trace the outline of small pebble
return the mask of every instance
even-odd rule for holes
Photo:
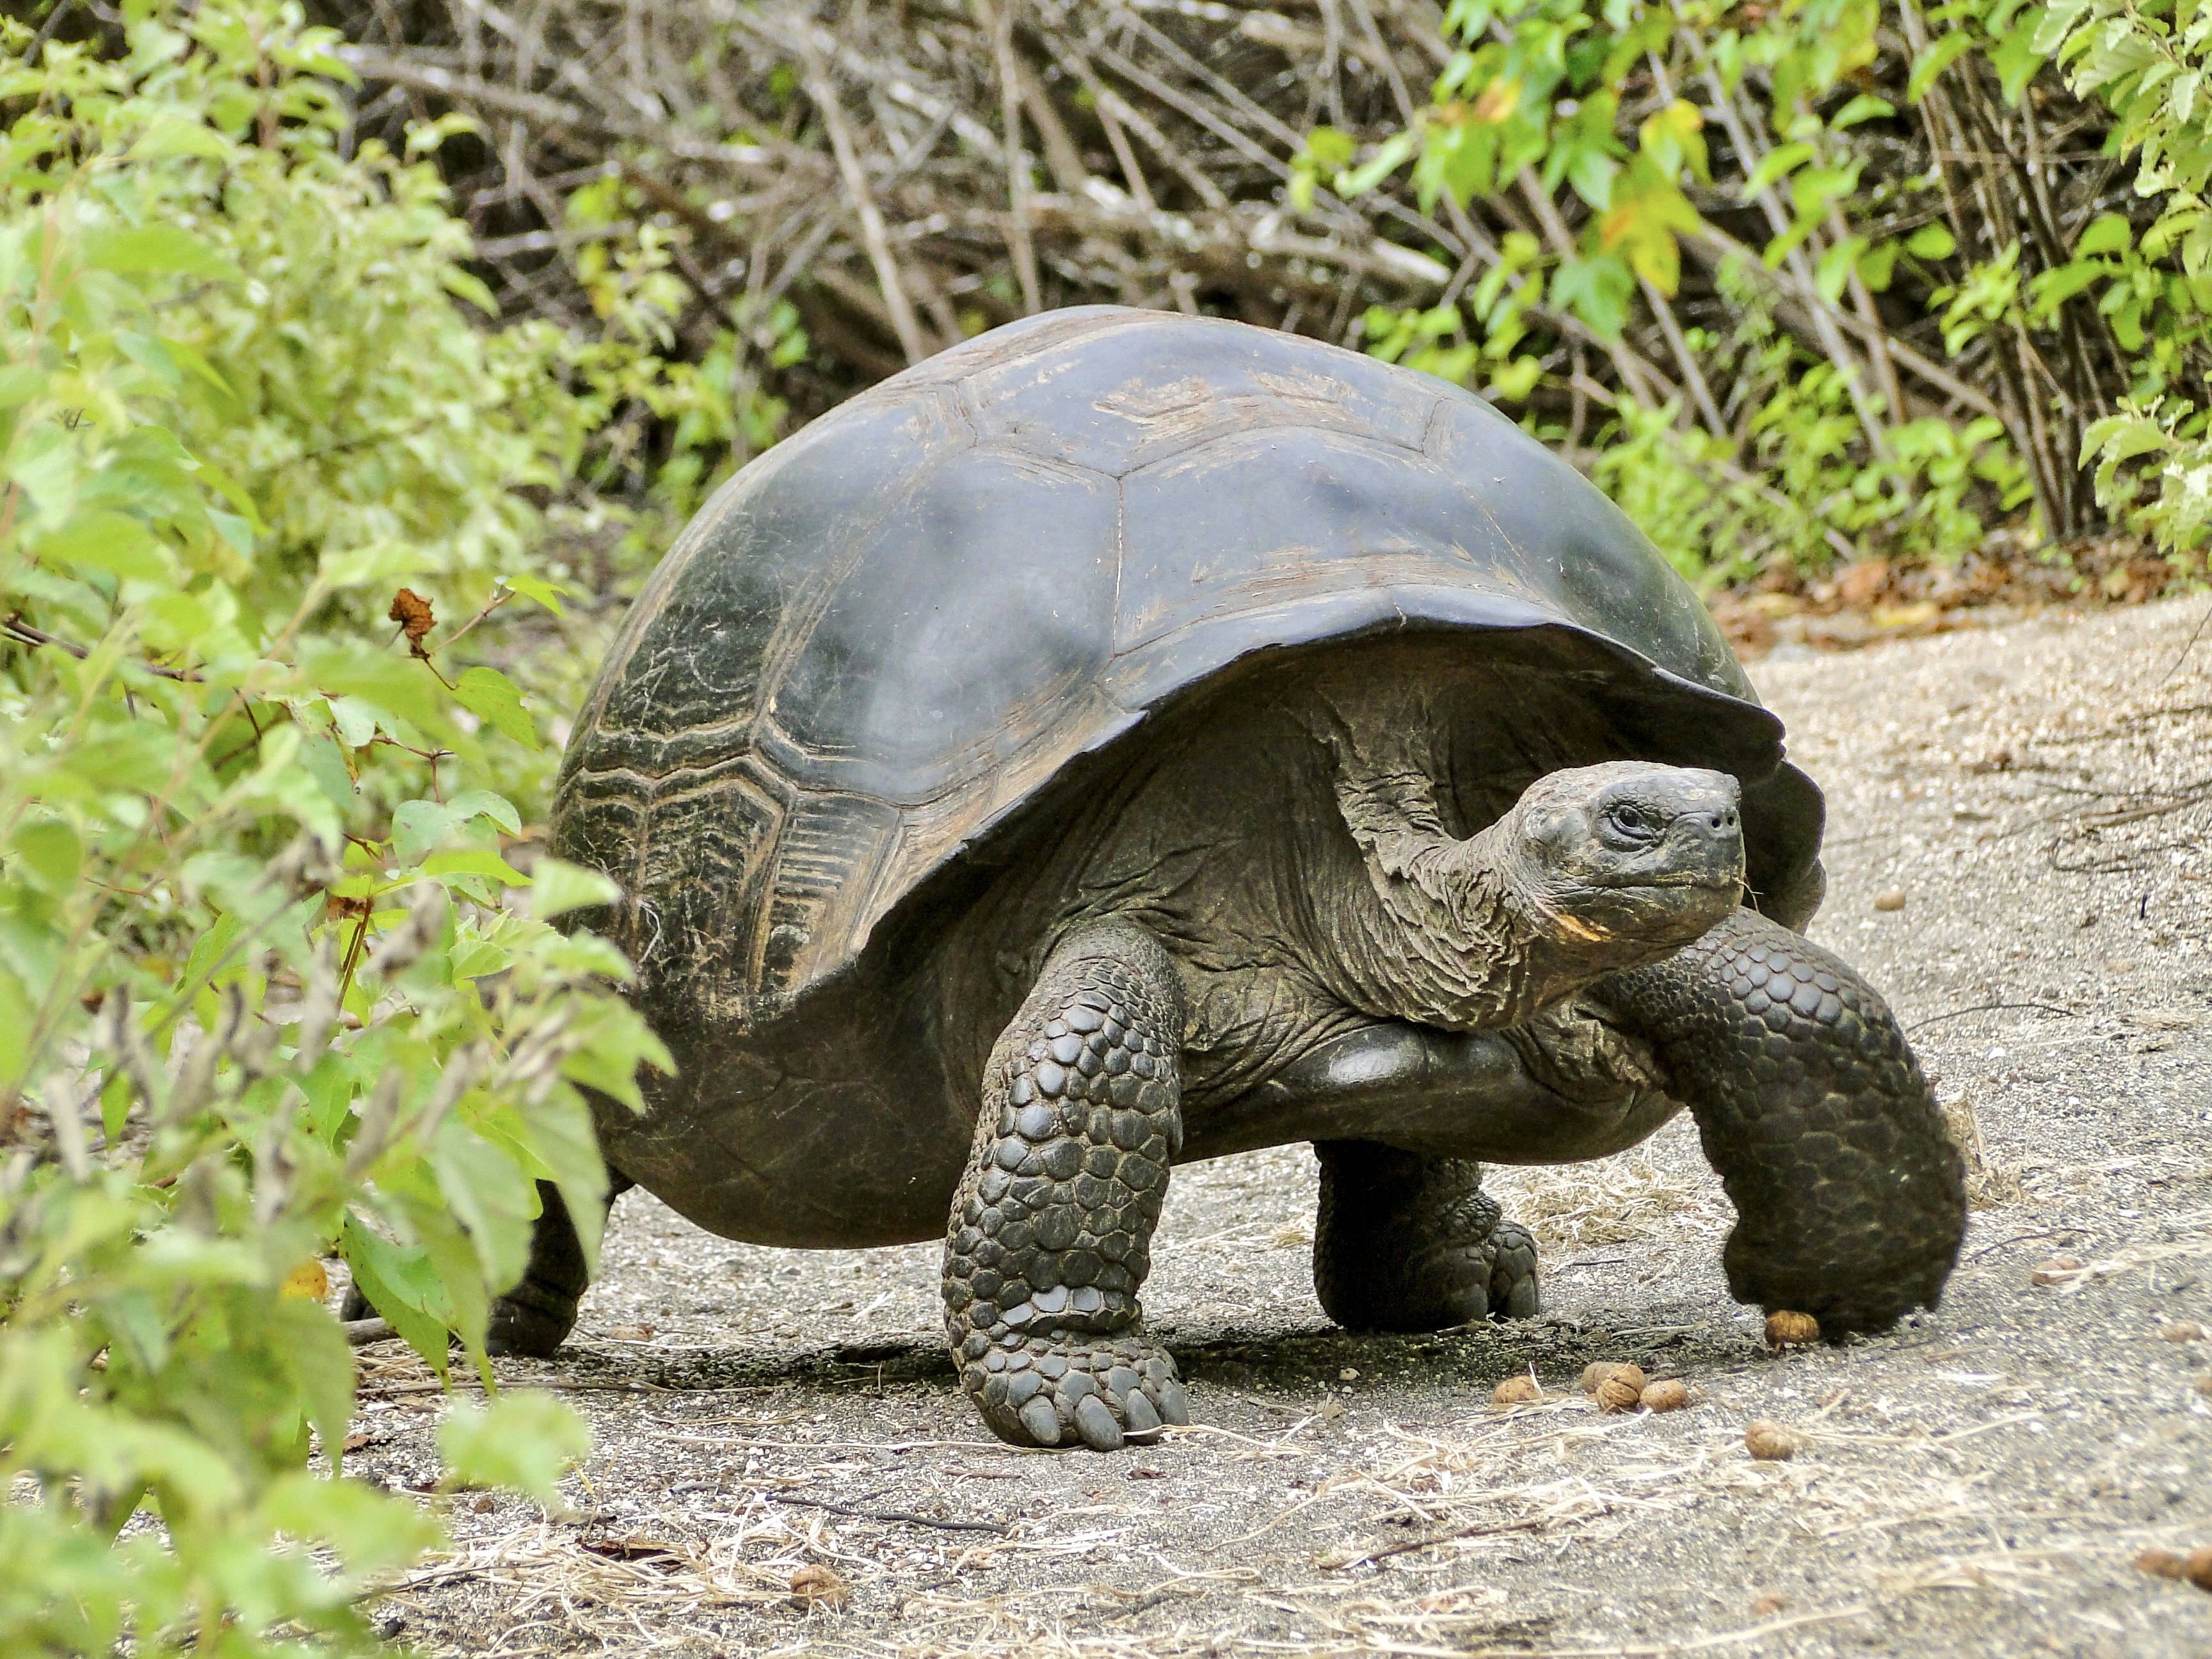
[[[2167,1341],[2178,1343],[2203,1340],[2205,1334],[2203,1328],[2194,1322],[2181,1322],[2165,1327],[2160,1334]]]
[[[1650,1382],[1642,1391],[1639,1402],[1644,1409],[1655,1413],[1670,1412],[1685,1408],[1692,1403],[1686,1384],[1675,1378]]]
[[[1794,1456],[1801,1446],[1801,1438],[1779,1424],[1769,1419],[1756,1419],[1748,1425],[1745,1432],[1745,1444],[1753,1458],[1763,1461],[1785,1461]]]
[[[1356,1381],[1360,1374],[1356,1368],[1346,1367],[1340,1370],[1339,1373],[1339,1381],[1346,1382]]]
[[[1778,1595],[1769,1594],[1759,1597],[1750,1604],[1749,1612],[1753,1618],[1764,1618],[1784,1610],[1788,1605],[1787,1600]]]
[[[2134,973],[2136,964],[2132,959],[2117,958],[2108,959],[2105,965],[2108,972],[2116,975],[2125,975]]]
[[[2069,1256],[2056,1256],[2038,1264],[2030,1273],[2031,1284],[2045,1286],[2062,1285],[2069,1282],[2072,1274],[2082,1266],[2079,1260]]]
[[[1494,1388],[1492,1397],[1493,1405],[1502,1407],[1539,1401],[1543,1398],[1541,1388],[1533,1376],[1524,1374],[1506,1377]]]
[[[1905,908],[1906,896],[1902,889],[1890,888],[1877,893],[1873,899],[1873,908],[1879,912],[1895,912]]]
[[[2212,1372],[2198,1376],[2192,1380],[2191,1386],[2196,1393],[2212,1398]]]
[[[1769,1347],[1776,1349],[1811,1345],[1819,1342],[1821,1334],[1818,1321],[1810,1315],[1783,1309],[1769,1314],[1765,1322],[1765,1338]]]

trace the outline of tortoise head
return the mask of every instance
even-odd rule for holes
[[[1741,901],[1745,862],[1737,780],[1723,773],[1638,762],[1616,762],[1551,773],[1530,786],[1503,822],[1491,855],[1504,861],[1509,886],[1553,943],[1574,953],[1576,945],[1589,945],[1618,968],[1657,958],[1696,939],[1734,911]]]

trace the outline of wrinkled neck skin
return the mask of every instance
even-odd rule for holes
[[[1516,1026],[1596,980],[1655,955],[1598,935],[1553,909],[1520,843],[1520,808],[1464,841],[1448,834],[1439,811],[1429,756],[1408,751],[1428,727],[1417,720],[1358,730],[1341,724],[1317,734],[1333,754],[1336,803],[1362,856],[1367,890],[1337,909],[1336,972],[1347,981],[1339,991],[1364,1012],[1461,1032]]]

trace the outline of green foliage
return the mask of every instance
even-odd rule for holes
[[[2201,542],[2212,477],[2198,403],[2212,360],[2212,101],[2203,87],[2212,8],[2118,0],[1958,0],[1923,11],[1907,0],[1450,0],[1443,21],[1454,51],[1413,127],[1364,145],[1335,128],[1316,129],[1294,165],[1291,205],[1376,190],[1403,171],[1423,210],[1489,210],[1542,228],[1505,234],[1478,282],[1423,307],[1367,312],[1367,349],[1528,408],[1532,428],[1591,452],[1593,473],[1687,569],[1741,577],[1774,556],[1817,565],[1836,551],[1951,559],[1978,544],[1990,518],[2029,509],[2060,540],[2093,532],[2095,504],[2124,507],[2171,552]],[[2098,204],[2101,178],[2063,201],[2055,180],[2013,209],[2050,133],[2136,160],[2136,190],[2157,205],[2146,222]],[[1693,256],[1707,318],[1715,297],[1747,325],[1699,327],[1674,316]],[[1558,419],[1565,392],[1583,410],[1602,368],[1612,370],[1595,427]],[[1929,161],[1899,169],[1908,143]]]
[[[2121,343],[2138,358],[2135,386],[2113,412],[2090,425],[2082,436],[2081,459],[2094,462],[2098,501],[2125,510],[2168,551],[2202,548],[2212,520],[2212,449],[2204,409],[2178,389],[2204,385],[2208,337],[2212,337],[2212,222],[2204,198],[2212,183],[2212,105],[2205,88],[2212,11],[2191,3],[2142,7],[2113,0],[2057,0],[2042,12],[2033,45],[2063,65],[2075,92],[2101,98],[2116,117],[2112,149],[2137,153],[2136,192],[2156,202],[2159,216],[2138,239],[2121,215],[2101,216],[2078,240],[2072,261],[2033,296],[2038,305],[2051,305],[2075,286],[2095,292]]]
[[[540,324],[494,329],[428,155],[443,133],[420,133],[413,157],[346,149],[334,42],[271,0],[206,0],[188,15],[138,3],[118,57],[60,45],[0,20],[0,1652],[240,1655],[365,1644],[355,1597],[435,1534],[416,1504],[341,1477],[337,1449],[354,1403],[351,1353],[304,1267],[337,1254],[404,1336],[442,1373],[453,1333],[481,1376],[489,1299],[520,1276],[541,1182],[557,1186],[589,1235],[605,1190],[582,1088],[637,1103],[635,1071],[667,1057],[615,991],[629,970],[615,949],[554,919],[607,896],[602,878],[541,859],[527,876],[508,857],[548,782],[547,708],[568,699],[577,650],[522,650],[571,626],[555,531],[620,537],[624,525],[574,481],[627,463],[608,435],[635,406],[690,423],[678,455],[714,453],[743,418],[701,378],[656,355],[653,246],[613,251],[599,336],[575,340]],[[562,1407],[506,1400],[441,1437],[457,1479],[514,1484],[540,1498],[588,1443]],[[663,483],[657,511],[684,514],[708,478],[702,459]]]

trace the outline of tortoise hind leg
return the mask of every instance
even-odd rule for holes
[[[573,1219],[556,1185],[542,1180],[536,1184],[542,1207],[533,1227],[530,1253],[522,1280],[492,1302],[486,1345],[490,1354],[546,1358],[556,1352],[574,1326],[580,1297],[589,1283],[588,1269]],[[357,1284],[347,1294],[340,1316],[349,1321],[369,1316],[376,1311]],[[611,1169],[607,1204],[635,1183]]]
[[[1316,1293],[1330,1319],[1346,1328],[1414,1332],[1440,1329],[1489,1316],[1526,1318],[1540,1311],[1536,1243],[1524,1228],[1503,1218],[1498,1206],[1480,1190],[1480,1164],[1466,1158],[1427,1158],[1367,1140],[1316,1141],[1322,1171],[1313,1252]]]
[[[1187,1421],[1187,1404],[1171,1359],[1144,1337],[1138,1291],[1149,1269],[1149,1246],[1182,1133],[1177,1061],[1183,1026],[1181,985],[1166,952],[1145,932],[1127,923],[1103,923],[1062,942],[990,1057],[974,1151],[951,1208],[943,1281],[948,1334],[965,1389],[995,1434],[1015,1445],[1119,1447],[1126,1437]]]

